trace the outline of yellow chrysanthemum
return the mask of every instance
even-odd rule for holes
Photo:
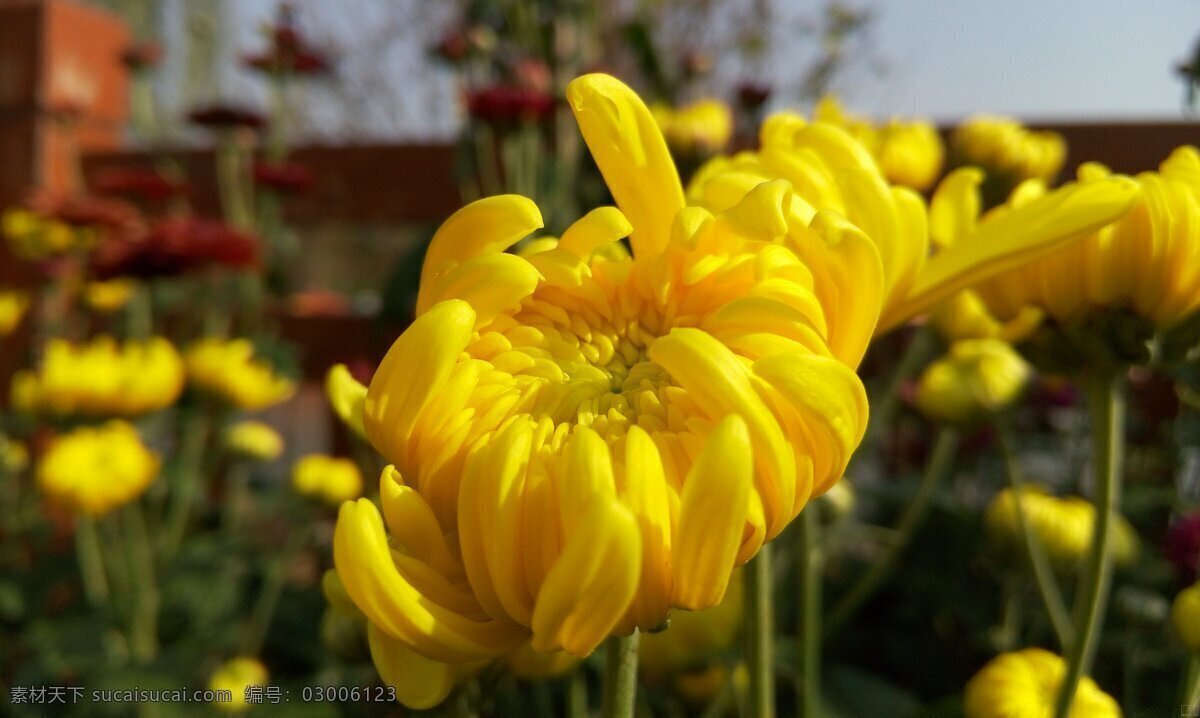
[[[77,230],[65,223],[55,219],[43,217],[32,211],[21,208],[13,208],[5,212],[0,218],[0,230],[3,234],[13,255],[19,258],[31,261],[41,260],[54,255],[61,254],[77,246],[88,246],[94,239],[94,234],[86,229]]]
[[[184,364],[173,344],[160,337],[119,343],[110,336],[102,336],[80,346],[57,338],[47,343],[44,354],[36,369],[18,372],[13,378],[11,392],[13,407],[20,411],[63,415],[132,417],[162,409],[173,404],[184,386]]]
[[[291,379],[278,375],[270,364],[256,358],[253,344],[247,339],[224,340],[215,338],[205,338],[187,348],[184,359],[189,381],[203,391],[218,397],[238,408],[251,411],[263,409],[290,398],[295,393],[295,383]]]
[[[962,424],[977,421],[1008,406],[1021,394],[1031,374],[1031,368],[1010,345],[997,339],[968,339],[952,343],[946,355],[928,366],[917,382],[915,401],[917,406],[924,415],[934,421],[952,424]]]
[[[93,516],[98,516],[138,498],[157,476],[160,463],[158,457],[143,445],[135,428],[124,421],[113,421],[97,427],[82,427],[57,437],[37,465],[37,479],[42,490],[52,501]]]
[[[1060,134],[1048,131],[1031,131],[1015,119],[993,116],[977,116],[969,119],[955,129],[951,135],[951,151],[959,164],[978,166],[1005,179],[1012,186],[1027,179],[1037,179],[1048,182],[1053,180],[1061,171],[1066,158],[1067,146]]]
[[[964,713],[967,718],[1045,718],[1053,713],[1058,691],[1066,669],[1064,661],[1060,657],[1041,649],[1032,648],[1003,654],[988,663],[966,685],[964,700]],[[1122,712],[1115,700],[1107,694],[1089,677],[1082,677],[1069,712],[1069,718],[1120,718]]]
[[[245,458],[267,462],[275,460],[282,454],[284,447],[283,437],[270,425],[258,421],[244,420],[231,425],[225,432],[225,445],[232,453]]]
[[[707,668],[709,663],[734,646],[739,634],[744,606],[741,574],[740,570],[734,574],[722,603],[711,608],[699,611],[671,611],[669,626],[664,630],[643,635],[639,642],[639,670],[654,679],[660,679],[673,674]]]
[[[8,336],[16,329],[28,308],[29,302],[28,293],[16,290],[2,289],[0,293],[0,338]]]
[[[733,113],[726,104],[716,99],[706,98],[678,108],[673,108],[664,104],[656,104],[652,109],[652,113],[670,148],[675,152],[709,154],[723,150],[731,139],[734,127]]]
[[[1056,567],[1066,570],[1076,568],[1087,554],[1092,541],[1095,519],[1095,506],[1080,497],[1055,497],[1039,486],[1025,486],[1021,492],[1021,508],[1030,530],[1044,549],[1047,556]],[[1015,499],[1016,495],[1011,489],[1004,489],[994,498],[984,514],[984,526],[989,541],[1001,552],[1010,556],[1023,556],[1025,551]],[[1122,516],[1114,516],[1112,539],[1114,562],[1126,565],[1136,557],[1138,550],[1138,537],[1132,526]]]
[[[455,664],[497,657],[531,638],[533,649],[586,655],[610,635],[660,626],[671,607],[703,609],[723,598],[732,572],[785,527],[809,501],[838,481],[865,428],[867,410],[863,386],[853,371],[871,335],[879,294],[847,277],[879,263],[873,246],[854,226],[823,212],[789,233],[784,211],[792,195],[784,182],[767,182],[724,212],[684,208],[683,191],[664,142],[648,110],[629,89],[611,77],[592,75],[572,82],[567,97],[593,155],[621,209],[599,208],[568,229],[557,243],[538,242],[522,257],[503,251],[542,225],[534,204],[513,195],[483,199],[457,212],[437,231],[425,259],[416,319],[380,364],[362,404],[366,437],[398,470],[383,473],[380,490],[383,514],[366,499],[342,506],[334,542],[335,563],[347,592],[372,623],[374,640],[445,677]],[[629,235],[632,256],[616,242]]]
[[[357,465],[350,459],[319,454],[311,454],[298,459],[292,468],[292,478],[293,488],[301,495],[317,499],[334,506],[361,496],[363,491],[363,480]]]
[[[960,290],[1021,264],[1104,226],[1121,215],[1136,197],[1136,185],[1127,178],[1094,176],[1016,206],[998,208],[980,220],[969,211],[976,187],[954,172],[942,182],[930,208],[913,190],[888,184],[871,152],[843,129],[827,122],[809,122],[796,115],[784,113],[767,118],[760,135],[761,149],[711,161],[695,174],[687,192],[690,200],[715,212],[731,209],[764,181],[785,179],[795,192],[782,208],[790,232],[804,231],[820,209],[838,213],[863,231],[882,260],[878,266],[864,257],[850,264],[833,285],[854,288],[856,296],[823,302],[827,307],[837,303],[867,313],[880,311],[876,333],[883,333],[928,310]]]
[[[267,669],[258,659],[250,657],[238,657],[225,662],[214,672],[209,681],[208,688],[214,691],[229,691],[231,702],[219,701],[214,703],[215,707],[226,712],[242,712],[254,706],[244,700],[247,687],[268,685],[269,677]]]
[[[814,120],[842,127],[872,153],[888,182],[921,191],[928,189],[938,178],[941,172],[945,153],[941,137],[936,128],[928,121],[892,119],[881,125],[876,125],[865,119],[849,114],[834,97],[828,95],[818,103],[814,111]]]
[[[1186,648],[1194,654],[1200,655],[1200,582],[1180,592],[1173,603],[1171,613],[1172,625]]]
[[[1194,147],[1182,147],[1174,151],[1157,172],[1144,172],[1135,178],[1139,191],[1136,202],[1120,219],[1076,243],[1059,248],[1041,258],[983,283],[975,289],[1000,320],[1010,319],[1032,307],[1061,323],[1074,322],[1097,310],[1128,310],[1162,330],[1173,326],[1200,308],[1200,187],[1200,155]],[[1019,187],[1009,204],[1038,202],[1045,188],[1034,181]],[[1080,169],[1080,180],[1104,178],[1108,171],[1096,165],[1086,165]]]
[[[84,301],[91,310],[100,314],[110,314],[120,310],[128,304],[138,290],[138,283],[133,280],[125,278],[119,278],[105,281],[96,281],[90,282],[84,287],[83,296]]]

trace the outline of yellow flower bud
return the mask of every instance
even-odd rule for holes
[[[24,292],[13,290],[0,290],[0,337],[4,337],[12,333],[20,323],[29,305],[28,295]]]
[[[238,657],[223,663],[212,675],[209,682],[209,689],[215,691],[228,691],[232,701],[216,701],[214,707],[227,712],[242,712],[253,706],[245,701],[245,691],[250,686],[265,686],[270,678],[266,668],[258,659],[250,657]]]
[[[266,462],[275,460],[282,454],[284,447],[283,439],[274,428],[262,422],[246,420],[235,423],[228,428],[225,435],[225,444],[229,451],[241,457]]]
[[[1021,508],[1030,529],[1045,550],[1047,556],[1056,567],[1064,570],[1076,568],[1088,553],[1095,523],[1095,508],[1090,502],[1078,497],[1056,497],[1048,494],[1044,488],[1036,485],[1021,488]],[[1006,488],[995,497],[985,512],[984,524],[988,539],[999,551],[1010,556],[1023,556],[1025,550],[1018,517],[1014,491]],[[1137,556],[1138,540],[1135,530],[1122,516],[1115,516],[1111,536],[1114,561],[1119,564],[1127,564]]]
[[[946,355],[929,366],[920,378],[917,386],[916,405],[931,420],[953,424],[970,423],[1007,407],[1017,398],[1029,378],[1031,371],[1027,363],[1006,342],[990,339],[955,341]]]
[[[113,421],[98,427],[81,427],[56,438],[38,465],[38,481],[41,488],[52,501],[93,516],[98,516],[138,498],[157,476],[160,464],[159,458],[142,444],[134,427],[124,421]]]
[[[1005,178],[1013,185],[1028,179],[1053,180],[1061,170],[1066,158],[1067,146],[1060,134],[1046,131],[1031,131],[1013,119],[1002,117],[978,116],[967,120],[955,130],[951,137],[952,150],[961,164],[978,166]]]
[[[1194,654],[1200,655],[1200,581],[1190,587],[1180,592],[1174,601],[1171,612],[1171,621],[1176,632],[1187,649]]]
[[[669,145],[675,152],[709,154],[722,150],[730,141],[733,131],[733,115],[728,106],[719,100],[706,98],[679,108],[671,108],[665,105],[657,105],[651,110]]]
[[[300,458],[293,467],[292,480],[294,489],[303,496],[315,498],[334,506],[361,496],[363,488],[363,480],[356,464],[349,459],[318,454],[313,454]]]
[[[1059,688],[1066,670],[1065,662],[1058,656],[1042,649],[1031,648],[1000,655],[988,663],[966,685],[964,699],[964,713],[966,718],[1044,718],[1052,713]],[[1080,680],[1069,715],[1073,718],[1120,718],[1122,712],[1114,699],[1102,691],[1091,678],[1085,676]]]
[[[87,284],[83,292],[83,298],[88,307],[99,314],[110,314],[120,310],[128,304],[138,290],[138,282],[125,278],[119,278],[105,281],[94,281]]]

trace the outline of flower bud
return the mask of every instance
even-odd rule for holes
[[[1179,593],[1174,602],[1171,612],[1171,618],[1173,626],[1186,648],[1194,654],[1200,655],[1200,583],[1197,583]]]
[[[951,424],[969,424],[1005,408],[1015,400],[1023,389],[1031,373],[1029,365],[1005,342],[991,339],[955,341],[946,355],[929,366],[919,380],[915,399],[917,407],[928,419]]]

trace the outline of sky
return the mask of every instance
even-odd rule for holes
[[[993,0],[892,0],[875,3],[879,13],[872,31],[879,53],[890,68],[884,80],[852,94],[855,106],[874,115],[917,114],[940,120],[955,120],[976,111],[999,112],[1033,120],[1124,119],[1180,119],[1184,86],[1173,69],[1191,54],[1200,36],[1200,0]],[[798,0],[780,0],[782,5],[806,5]]]
[[[917,115],[948,123],[978,112],[1006,113],[1027,121],[1182,120],[1184,87],[1175,70],[1200,40],[1200,0],[844,0],[853,6],[868,6],[876,12],[870,34],[875,56],[886,69],[879,77],[863,69],[849,73],[839,93],[853,111],[872,116]],[[373,106],[385,116],[367,124],[379,127],[378,139],[450,138],[458,126],[453,77],[427,62],[424,49],[431,30],[400,25],[395,32],[411,33],[389,48],[389,61],[380,63],[373,52],[359,52],[360,58],[396,80],[394,103]],[[326,18],[308,2],[299,2],[302,25],[341,46],[362,34],[354,29],[356,21],[377,27],[388,8],[410,6],[427,20],[433,20],[430,0],[347,0]],[[779,21],[771,37],[774,81],[779,86],[795,86],[806,62],[806,49],[787,20],[813,16],[822,4],[816,0],[771,0]],[[278,0],[231,0],[227,44],[243,48],[260,44],[259,28],[273,16]],[[230,64],[233,92],[263,94],[261,83]],[[323,106],[337,110],[353,98],[331,94]],[[328,120],[335,136],[338,117]],[[357,57],[351,52],[343,59],[352,63]],[[347,134],[363,134],[360,126]]]

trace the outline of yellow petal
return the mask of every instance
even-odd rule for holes
[[[559,248],[571,251],[579,257],[585,259],[589,258],[594,251],[602,246],[619,240],[629,235],[633,228],[629,221],[621,211],[615,207],[600,207],[591,211],[571,225],[563,234],[559,242]]]
[[[573,80],[567,87],[566,94],[583,136],[618,206],[632,225],[631,243],[636,257],[647,257],[660,253],[666,245],[674,216],[685,204],[680,180],[664,139],[651,113],[635,92],[615,78],[601,74],[588,74]]]
[[[764,241],[773,241],[787,232],[788,226],[788,218],[792,201],[792,188],[788,182],[781,180],[757,183],[736,205],[731,207],[722,214],[722,218],[736,228],[740,233],[749,238]]]
[[[863,438],[868,421],[868,405],[864,386],[853,370],[838,361],[812,355],[793,354],[774,356],[759,360],[753,366],[754,373],[768,382],[790,405],[799,415],[799,425],[803,428],[805,436],[789,436],[797,450],[806,450],[813,461],[814,473],[813,495],[820,495],[842,476],[852,454]]]
[[[364,408],[367,392],[367,388],[356,380],[344,364],[337,364],[330,369],[326,378],[326,393],[336,416],[359,436],[365,436],[364,422]]]
[[[560,649],[577,656],[586,656],[608,637],[628,608],[637,589],[641,568],[641,548],[637,522],[630,512],[613,500],[599,500],[590,509],[576,529],[542,586],[533,615],[533,649],[544,652]]]
[[[544,224],[541,215],[534,201],[518,195],[499,195],[478,200],[467,205],[456,212],[442,224],[432,239],[423,264],[417,310],[420,314],[435,303],[428,297],[428,292],[435,280],[454,267],[480,255],[503,251]]]
[[[930,236],[939,247],[947,247],[973,232],[982,207],[978,189],[984,178],[983,170],[973,167],[964,167],[952,171],[938,186],[930,203],[929,226]]]
[[[389,531],[396,543],[413,556],[434,567],[445,575],[452,575],[458,567],[435,515],[423,497],[413,489],[405,485],[398,471],[390,464],[382,471],[379,489],[384,518]]]
[[[681,498],[679,522],[672,545],[673,604],[691,610],[697,610],[717,605],[724,596],[743,535],[752,480],[752,453],[747,425],[739,416],[729,415],[716,426],[688,473]]]
[[[884,276],[879,253],[874,243],[855,226],[834,213],[822,211],[815,215],[809,227],[816,236],[804,241],[794,241],[788,244],[805,263],[813,274],[813,290],[824,310],[827,326],[827,340],[831,354],[853,369],[858,367],[874,332],[882,302]]]
[[[529,625],[534,601],[525,584],[523,541],[523,495],[532,442],[533,426],[527,419],[515,419],[490,442],[486,454],[477,459],[481,464],[480,480],[473,488],[470,496],[462,496],[460,504],[467,501],[477,504],[480,516],[487,564],[498,601],[508,615],[523,625]]]
[[[632,426],[626,436],[625,475],[620,491],[621,499],[637,519],[642,539],[642,570],[636,596],[630,610],[632,624],[644,630],[653,629],[666,619],[672,593],[670,497],[661,456],[655,444],[648,434],[638,426]]]
[[[372,624],[368,624],[367,631],[371,656],[383,682],[395,688],[397,700],[410,709],[421,710],[431,708],[441,703],[449,694],[455,683],[455,668],[450,664],[431,660],[417,653],[402,642],[392,638]]]
[[[951,294],[1039,256],[1061,245],[1112,222],[1126,211],[1137,196],[1138,187],[1131,179],[1120,177],[1111,177],[1065,187],[1033,200],[1017,208],[996,213],[980,224],[975,233],[931,258],[901,302],[886,309],[876,333],[882,333],[923,312]]]
[[[364,425],[366,435],[374,447],[394,464],[406,465],[408,442],[425,406],[444,386],[460,354],[469,342],[475,321],[475,313],[469,304],[460,300],[449,300],[436,305],[416,319],[392,346],[378,368],[369,386],[364,404]]]
[[[476,327],[487,326],[497,315],[515,306],[534,292],[541,276],[530,260],[511,254],[493,252],[463,262],[422,287],[422,293],[430,305],[449,299],[458,299],[469,303],[476,312]]]
[[[811,490],[808,486],[798,487],[794,454],[775,418],[751,385],[745,365],[730,349],[705,332],[695,328],[675,328],[670,334],[655,341],[649,349],[650,358],[668,371],[674,381],[688,392],[712,421],[718,421],[730,414],[737,414],[746,422],[753,445],[755,486],[762,496],[769,539],[778,534],[787,522],[798,491],[805,494]]]
[[[564,535],[570,537],[575,527],[596,501],[611,501],[615,494],[615,483],[610,451],[605,441],[592,428],[579,426],[564,447],[559,481],[557,485],[559,496]]]
[[[476,621],[448,609],[422,594],[400,574],[392,559],[380,514],[368,499],[361,499],[341,505],[334,537],[334,562],[347,593],[369,620],[389,635],[402,641],[428,658],[450,662],[464,662],[494,657],[503,654],[519,643],[523,636],[522,630],[514,624],[497,621]]]

